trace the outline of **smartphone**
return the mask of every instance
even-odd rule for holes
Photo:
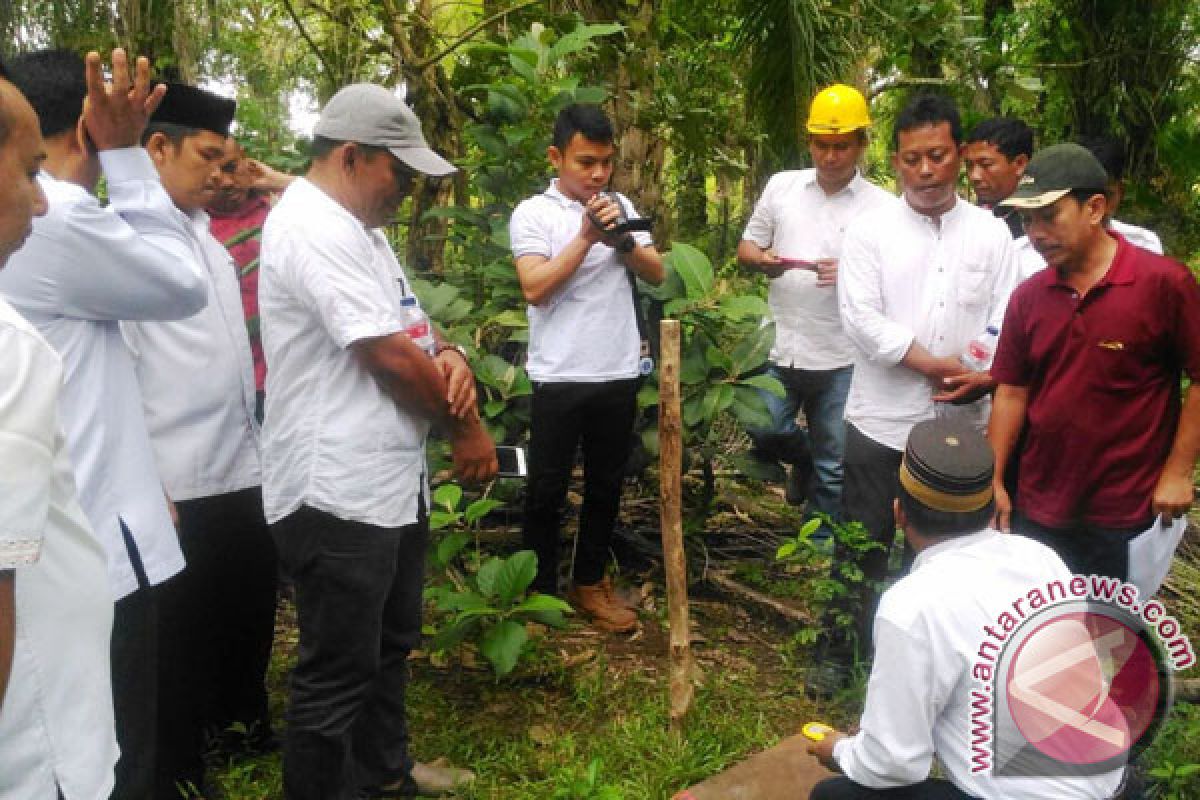
[[[513,446],[496,446],[495,450],[499,467],[497,477],[527,477],[525,452],[522,448]]]
[[[814,271],[818,270],[818,263],[799,259],[783,258],[779,258],[779,263],[788,269],[804,269]]]

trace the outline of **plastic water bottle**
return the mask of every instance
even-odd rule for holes
[[[434,355],[436,351],[436,344],[429,318],[420,307],[415,296],[409,295],[402,298],[401,303],[401,321],[404,327],[404,331],[416,345],[430,355]]]
[[[982,334],[974,339],[967,345],[966,350],[960,359],[965,366],[975,371],[984,371],[988,369],[992,357],[995,351],[998,339],[998,328],[994,326],[988,326]]]

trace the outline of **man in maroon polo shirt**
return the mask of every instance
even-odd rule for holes
[[[1050,545],[1076,573],[1128,577],[1127,541],[1161,516],[1166,521],[1184,514],[1193,502],[1192,473],[1200,447],[1200,399],[1194,382],[1200,374],[1200,288],[1188,270],[1179,263],[1131,245],[1107,228],[1106,172],[1092,154],[1076,144],[1060,144],[1041,151],[1032,159],[1015,193],[1004,202],[1019,209],[1031,243],[1050,266],[1022,283],[1011,297],[991,374],[998,383],[989,428],[1000,477],[1009,458],[1019,458],[1019,480],[1014,504],[999,479],[995,484],[998,527],[1015,531]],[[1181,373],[1186,372],[1193,382],[1180,404]],[[1023,427],[1026,435],[1018,453],[1014,446]]]

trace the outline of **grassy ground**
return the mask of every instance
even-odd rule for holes
[[[740,603],[701,593],[692,600],[697,695],[683,735],[668,732],[665,609],[659,575],[651,568],[652,587],[643,589],[642,627],[632,636],[607,636],[575,623],[566,631],[541,631],[532,657],[499,682],[470,651],[451,660],[415,655],[409,704],[414,753],[424,761],[443,756],[478,773],[479,781],[461,800],[660,800],[795,732],[801,723],[815,718],[841,725],[855,721],[862,696],[852,690],[824,709],[812,706],[799,692],[803,631],[746,609]],[[1178,703],[1143,761],[1155,783],[1147,797],[1174,800],[1200,800],[1200,705]],[[228,800],[272,800],[281,797],[278,756],[219,764],[214,778]],[[1165,591],[1168,604],[1200,649],[1200,537],[1194,529]],[[291,608],[285,605],[280,615],[270,680],[274,716],[282,716],[287,671],[294,659],[295,631]],[[748,584],[792,602],[805,602],[803,583],[764,560],[739,572]],[[1196,668],[1181,677],[1196,677]]]

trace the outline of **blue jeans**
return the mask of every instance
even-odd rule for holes
[[[785,437],[799,439],[798,447],[789,449],[810,451],[813,469],[808,492],[810,511],[824,513],[835,519],[840,517],[845,439],[844,411],[853,371],[851,366],[830,370],[807,370],[773,365],[767,372],[782,383],[786,391],[784,398],[762,391],[772,419],[771,428],[748,431],[757,448],[769,450],[765,442]],[[796,413],[803,408],[809,429],[805,432],[796,425]]]

